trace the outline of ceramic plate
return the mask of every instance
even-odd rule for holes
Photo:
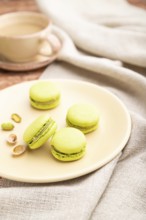
[[[130,116],[124,104],[114,95],[110,92],[100,87],[93,84],[80,81],[62,80],[50,80],[57,84],[61,91],[62,96],[60,105],[56,108],[52,110],[42,111],[33,109],[30,105],[29,100],[29,87],[37,81],[34,81],[18,84],[3,90],[0,93],[0,101],[1,105],[0,112],[0,123],[12,120],[10,118],[12,113],[18,113],[22,118],[22,122],[18,124],[15,123],[15,127],[13,131],[0,131],[0,176],[13,180],[27,182],[38,183],[62,181],[82,176],[98,169],[110,161],[123,149],[129,138],[131,130],[131,123]],[[72,162],[62,162],[58,161],[51,155],[50,150],[49,141],[42,147],[36,150],[29,150],[19,157],[15,157],[11,155],[12,146],[7,146],[6,139],[10,133],[15,133],[18,137],[18,143],[23,144],[22,136],[24,131],[29,124],[38,116],[45,113],[49,113],[56,121],[59,129],[66,126],[65,119],[67,110],[73,103],[88,103],[93,104],[96,108],[100,118],[99,126],[97,130],[91,133],[86,135],[87,141],[87,151],[85,156],[80,160]]]

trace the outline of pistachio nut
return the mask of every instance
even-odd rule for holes
[[[11,118],[14,122],[19,123],[20,123],[22,119],[21,118],[18,114],[14,113],[11,115]]]
[[[8,123],[2,123],[1,126],[2,130],[9,131],[14,129],[14,125],[10,122],[6,122]]]

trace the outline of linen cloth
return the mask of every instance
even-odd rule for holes
[[[73,40],[77,47],[85,51],[95,55],[118,60],[124,61],[124,62],[140,66],[146,67],[146,12],[144,9],[138,8],[129,4],[126,0],[60,0],[37,0],[38,4],[43,12],[47,14],[52,19],[54,24],[56,24],[68,33]]]
[[[57,27],[53,27],[53,31],[57,34],[64,45],[58,56],[58,61],[47,68],[40,78],[44,79],[59,78],[85,80],[102,86],[108,89],[118,96],[125,104],[130,111],[132,122],[132,129],[130,139],[121,153],[114,159],[106,165],[94,172],[79,178],[58,183],[38,184],[34,184],[20,183],[4,179],[0,180],[0,219],[5,220],[15,219],[16,220],[26,219],[47,220],[85,220],[89,219],[96,220],[124,220],[128,219],[133,220],[142,220],[146,219],[146,123],[146,85],[145,70],[140,68],[130,66],[131,68],[122,67],[122,61],[129,63],[133,63],[138,66],[145,66],[145,56],[144,45],[145,29],[144,11],[134,7],[121,0],[95,1],[81,1],[56,1],[58,0],[50,1],[38,0],[41,9],[51,17]],[[93,15],[92,19],[88,22],[91,28],[93,20],[99,22],[100,14],[102,11],[102,18],[107,18],[105,23],[102,23],[102,27],[106,29],[106,22],[117,23],[116,27],[125,33],[123,45],[115,49],[117,45],[115,39],[121,43],[121,39],[113,33],[114,29],[110,30],[113,36],[112,47],[107,49],[105,45],[111,44],[104,39],[100,38],[102,44],[97,43],[95,52],[93,42],[94,36],[90,29],[83,30],[85,38],[78,33],[74,34],[75,29],[73,25],[78,15],[84,15],[82,19],[86,21],[86,17],[82,8],[77,5],[88,5],[88,15]],[[129,46],[129,37],[125,34],[133,32],[130,43],[134,46]],[[117,18],[120,7],[123,14],[118,20]],[[143,39],[133,37],[138,32]],[[90,14],[94,9],[98,9],[97,13]],[[72,12],[72,16],[70,17],[73,8],[76,8],[76,13]],[[82,50],[82,51],[77,50],[74,44]],[[107,58],[114,58],[116,61],[111,60]],[[111,14],[110,20],[107,14]],[[97,49],[101,45],[101,51]],[[139,72],[132,71],[133,68]],[[99,55],[105,58],[96,57]],[[128,51],[123,55],[123,51]],[[61,6],[63,11],[60,12]],[[65,19],[61,18],[66,15]],[[119,8],[118,12],[115,8]]]

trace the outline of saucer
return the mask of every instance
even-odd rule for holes
[[[26,62],[22,62],[20,63],[14,62],[7,60],[0,60],[0,69],[2,69],[12,71],[28,71],[33,70],[46,66],[54,61],[57,57],[58,53],[60,49],[59,47],[58,50],[53,54],[52,55],[50,51],[50,55],[46,56],[48,55],[45,56],[38,54],[35,56],[31,58],[32,59]]]

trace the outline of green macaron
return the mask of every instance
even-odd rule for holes
[[[66,117],[66,121],[68,126],[77,128],[78,129],[79,129],[85,134],[89,133],[97,129],[99,120],[99,116],[98,116],[96,108],[93,105],[89,104],[74,104],[68,109]]]
[[[84,134],[79,130],[75,128],[66,127],[61,129],[54,134],[51,140],[51,151],[53,156],[57,159],[61,161],[74,161],[80,159],[84,156],[86,148],[86,139]]]
[[[29,89],[29,94],[30,102],[33,107],[37,109],[45,110],[54,108],[58,106],[60,102],[60,92],[57,86],[53,83],[49,81],[40,81],[31,86],[30,91]]]
[[[26,129],[24,133],[23,138],[24,142],[28,145],[30,149],[35,149],[41,147],[55,132],[57,128],[57,125],[55,121],[48,115],[44,114],[35,119]]]

